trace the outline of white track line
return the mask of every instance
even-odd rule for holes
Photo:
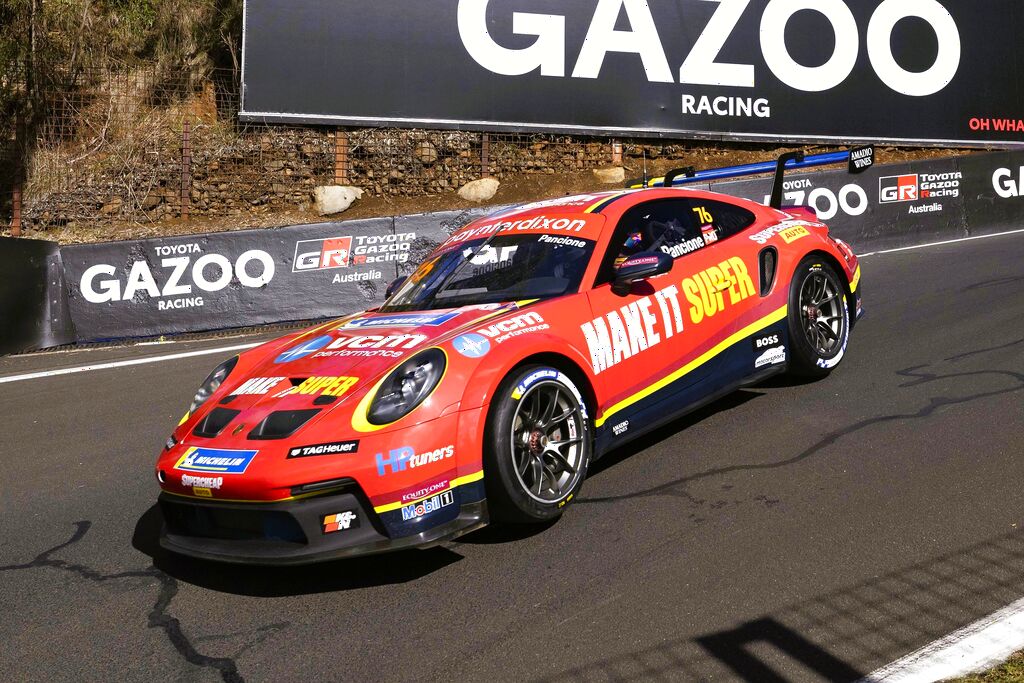
[[[1024,233],[1024,229],[1016,230],[956,239],[938,242],[893,249],[866,253],[857,257],[862,258],[869,256],[879,255],[920,249],[932,247],[990,238],[1010,235]]]
[[[1005,661],[1013,653],[1024,648],[1024,598],[996,612],[875,671],[862,679],[859,683],[930,683],[984,670]]]
[[[146,364],[166,361],[221,353],[252,348],[263,342],[252,343],[158,356],[121,361],[106,362],[74,367],[23,374],[5,377],[0,377],[0,384],[21,381],[99,370]]]

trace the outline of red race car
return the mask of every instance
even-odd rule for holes
[[[842,361],[861,303],[859,260],[806,208],[782,210],[718,194],[673,188],[667,187],[584,195],[526,205],[475,221],[452,235],[392,292],[383,306],[265,344],[222,363],[206,380],[157,461],[164,548],[187,555],[231,562],[290,564],[436,544],[494,521],[540,522],[557,517],[579,493],[591,460],[719,396],[784,371],[806,376],[825,376]]]

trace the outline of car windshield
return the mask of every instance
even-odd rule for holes
[[[569,236],[546,234],[504,234],[448,245],[433,253],[402,285],[380,310],[388,312],[450,308],[468,305],[498,303],[526,299],[541,299],[555,297],[577,291],[595,245],[592,240]]]

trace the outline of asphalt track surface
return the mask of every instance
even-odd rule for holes
[[[484,529],[442,548],[290,569],[239,568],[178,558],[158,551],[153,460],[195,388],[219,358],[215,355],[0,384],[0,669],[5,680],[654,680],[852,680],[1024,595],[1024,234],[868,257],[863,263],[867,316],[854,332],[848,357],[825,381],[802,385],[780,381],[737,393],[597,463],[577,503],[555,524],[540,530]],[[0,376],[254,341],[250,338],[12,357],[0,360]]]

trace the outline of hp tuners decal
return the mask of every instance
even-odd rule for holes
[[[312,354],[320,350],[332,342],[333,338],[329,335],[325,335],[305,342],[282,353],[273,361],[278,364],[289,362],[303,358]]]
[[[390,450],[387,455],[379,452],[376,456],[376,461],[378,476],[385,476],[389,472],[396,473],[433,463],[453,457],[454,453],[454,445],[449,446],[418,454],[414,448],[408,446]]]
[[[453,348],[461,355],[471,358],[479,358],[485,356],[490,350],[490,343],[488,339],[481,335],[472,333],[459,336],[453,340]]]

